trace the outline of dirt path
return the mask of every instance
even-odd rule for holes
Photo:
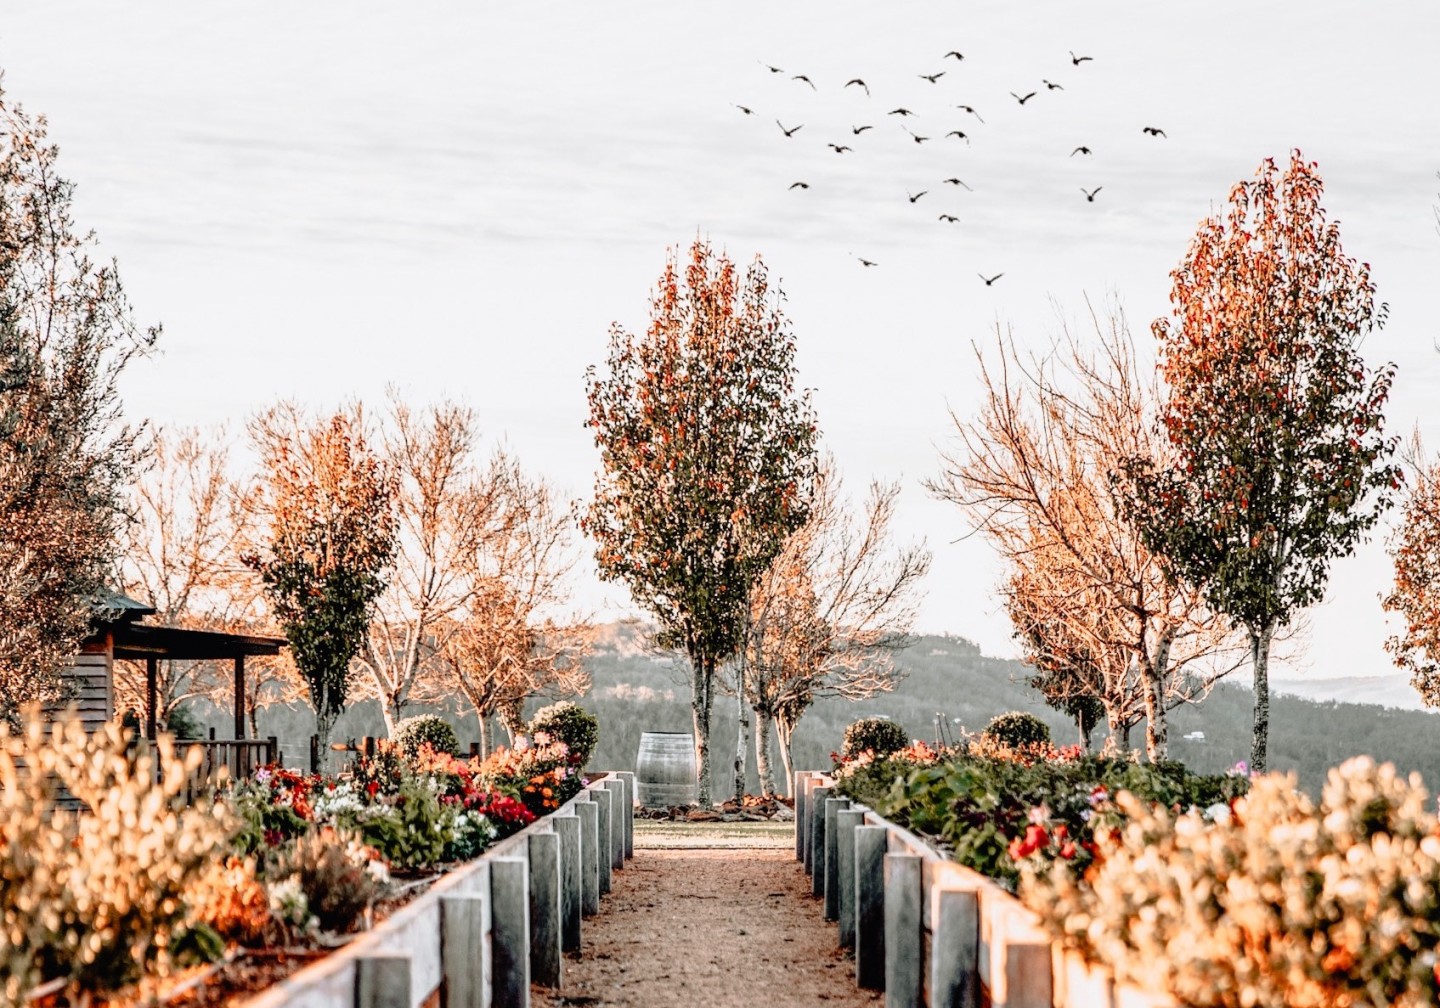
[[[575,1006],[751,1006],[874,1005],[882,996],[855,990],[852,961],[837,949],[835,926],[823,920],[821,903],[809,895],[811,882],[793,856],[793,847],[775,849],[637,849],[633,860],[613,876],[613,891],[603,900],[600,915],[583,922],[583,956],[564,962],[564,986],[559,992],[533,988],[532,1004],[540,1008]]]

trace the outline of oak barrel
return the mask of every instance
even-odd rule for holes
[[[643,807],[662,807],[693,804],[698,800],[698,786],[694,738],[691,733],[645,732],[641,735],[636,764],[636,800]]]

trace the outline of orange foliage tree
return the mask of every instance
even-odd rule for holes
[[[289,640],[294,661],[305,682],[322,753],[328,752],[329,732],[346,705],[350,662],[364,645],[373,604],[385,587],[384,575],[392,562],[397,534],[392,510],[393,480],[382,460],[368,448],[360,410],[342,411],[319,423],[311,423],[295,406],[285,403],[252,420],[250,429],[264,468],[257,494],[265,528],[256,549],[244,561],[258,573],[276,618]]]
[[[660,644],[686,652],[692,668],[692,717],[696,740],[700,803],[711,802],[710,729],[717,668],[740,648],[751,588],[780,550],[787,535],[804,522],[815,466],[816,426],[807,394],[795,390],[795,339],[760,258],[742,274],[728,258],[697,239],[684,266],[672,249],[652,300],[650,326],[642,338],[612,326],[606,372],[587,371],[588,421],[603,462],[582,526],[597,543],[596,558],[602,578],[623,581],[661,626]]]
[[[1265,770],[1269,717],[1268,662],[1272,638],[1298,611],[1322,599],[1331,559],[1351,553],[1401,486],[1401,472],[1391,461],[1397,440],[1383,434],[1383,411],[1393,381],[1393,364],[1370,370],[1358,350],[1365,334],[1384,321],[1384,305],[1377,310],[1369,267],[1343,253],[1338,225],[1325,217],[1319,172],[1296,151],[1284,169],[1268,158],[1251,181],[1238,183],[1231,191],[1227,214],[1204,219],[1182,264],[1172,274],[1176,316],[1153,323],[1167,390],[1161,417],[1176,464],[1162,467],[1143,457],[1132,465],[1133,512],[1150,547],[1166,557],[1180,577],[1201,587],[1210,606],[1246,629],[1254,671],[1255,705],[1251,769]]]
[[[1394,568],[1394,584],[1382,601],[1384,608],[1397,614],[1403,622],[1403,630],[1387,639],[1385,646],[1397,666],[1411,673],[1414,686],[1428,706],[1440,706],[1440,459],[1423,463],[1423,450],[1417,433],[1409,457],[1412,464],[1410,486],[1401,506],[1402,516],[1389,544]]]

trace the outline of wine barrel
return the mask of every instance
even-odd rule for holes
[[[694,740],[692,733],[644,732],[641,736],[636,764],[636,800],[643,807],[662,807],[693,804],[699,799]]]

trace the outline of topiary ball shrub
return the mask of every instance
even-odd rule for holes
[[[407,758],[412,759],[418,755],[421,745],[428,743],[434,751],[453,754],[458,747],[458,740],[454,730],[444,719],[436,715],[426,714],[405,719],[398,723],[391,739]]]
[[[1018,748],[1025,745],[1050,743],[1051,735],[1048,725],[1034,714],[1020,711],[1011,711],[999,715],[992,719],[984,730],[984,734],[1011,748]]]
[[[569,750],[572,762],[580,767],[587,764],[599,740],[599,723],[595,715],[573,702],[561,701],[542,708],[532,717],[527,726],[527,733],[533,738],[537,732],[544,732],[554,740],[564,743]]]
[[[877,757],[882,757],[905,748],[910,742],[909,736],[902,726],[886,718],[871,717],[860,719],[848,725],[844,732],[841,754],[842,761],[852,759],[869,749]]]

